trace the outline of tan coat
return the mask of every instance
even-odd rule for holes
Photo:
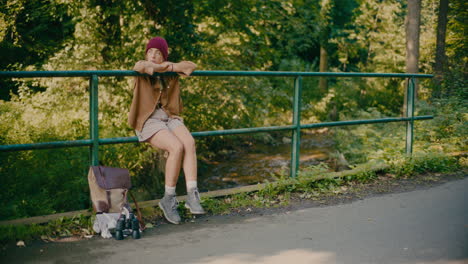
[[[171,117],[177,117],[182,112],[183,106],[180,94],[179,76],[163,76],[159,77],[143,76],[135,76],[133,98],[128,118],[128,122],[131,127],[138,131],[141,131],[145,122],[151,115],[156,108],[157,104],[160,103],[164,111]],[[186,76],[191,74],[195,67],[194,63],[187,61],[181,61],[175,68],[180,69],[179,75]],[[144,63],[144,61],[139,61],[134,68],[138,68],[140,73],[144,73],[144,69],[136,66],[141,62]]]

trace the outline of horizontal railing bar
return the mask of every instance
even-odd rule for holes
[[[14,151],[27,150],[46,149],[61,148],[70,147],[74,147],[89,146],[92,144],[92,140],[88,139],[84,140],[62,141],[48,142],[40,143],[20,144],[4,145],[0,145],[0,151]]]
[[[99,145],[113,144],[126,143],[138,143],[138,137],[134,136],[135,137],[123,137],[111,138],[99,139]]]
[[[356,125],[365,124],[386,123],[393,122],[397,122],[410,121],[411,119],[412,118],[406,117],[403,117],[399,118],[383,118],[379,119],[359,120],[341,121],[333,122],[329,122],[310,124],[306,124],[300,126],[304,129],[311,128],[329,127],[338,126]],[[422,120],[433,119],[433,116],[416,116],[412,119],[414,120]]]
[[[1,145],[0,147],[0,151],[17,151],[24,150],[45,149],[69,147],[73,147],[88,146],[92,145],[92,140],[88,139],[86,140],[64,141],[29,144]],[[277,131],[292,130],[296,128],[296,127],[292,125],[280,126],[264,127],[248,128],[221,130],[213,131],[191,132],[194,137],[198,137],[218,135],[228,135],[252,133]],[[342,126],[364,124],[410,121],[412,118],[404,117],[400,118],[385,118],[377,119],[357,120],[345,121],[329,122],[310,124],[304,124],[300,126],[301,129],[325,127]],[[99,139],[99,145],[126,143],[134,143],[138,142],[138,137],[119,137],[113,138]],[[415,116],[413,120],[422,120],[433,119],[433,116]]]
[[[291,130],[295,128],[295,126],[291,125],[287,125],[289,126],[280,126],[264,127],[246,128],[236,129],[222,130],[210,131],[196,132],[192,132],[192,135],[195,137],[209,136],[218,135],[226,135],[241,134],[252,133],[265,132],[278,131],[287,130]]]
[[[407,78],[411,77],[420,78],[431,78],[434,76],[430,74],[399,73],[371,73],[349,72],[303,72],[269,71],[196,71],[191,75],[198,76],[266,76],[289,77],[296,77],[300,76],[307,77],[366,77],[394,77]]]
[[[0,72],[0,77],[24,78],[41,77],[90,77],[94,75],[101,76],[111,77],[112,76],[143,76],[147,74],[142,74],[135,71],[125,70],[91,70],[89,71],[8,71]],[[162,75],[176,75],[176,73],[165,73]],[[156,73],[155,76],[159,75],[159,73]]]
[[[251,76],[294,77],[300,76],[307,77],[387,77],[408,78],[412,77],[419,78],[433,78],[432,74],[399,73],[371,73],[349,72],[298,72],[276,71],[195,71],[190,75],[195,76]],[[143,76],[147,74],[142,74],[135,71],[125,70],[92,70],[90,71],[0,71],[0,77],[22,78],[43,77],[91,77],[92,75],[105,76],[109,77],[112,76]],[[171,73],[155,73],[154,76],[161,75],[166,75],[173,76],[177,73],[169,72]]]

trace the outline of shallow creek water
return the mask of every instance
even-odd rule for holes
[[[232,154],[227,159],[209,162],[199,173],[199,187],[203,191],[222,189],[248,185],[265,182],[265,180],[273,181],[283,172],[288,176],[291,156],[291,144],[289,138],[285,138],[279,144],[271,145],[258,143]],[[327,133],[302,133],[301,137],[300,156],[300,168],[318,164],[329,160],[329,154],[334,150],[333,145],[333,141]]]

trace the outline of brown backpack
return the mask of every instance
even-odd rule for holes
[[[94,210],[98,213],[119,213],[122,211],[122,207],[127,206],[127,193],[131,186],[129,171],[127,169],[106,167],[102,166],[91,166],[88,175],[88,181],[90,189],[91,198]]]
[[[131,186],[130,175],[128,169],[107,167],[103,166],[91,166],[88,175],[88,180],[93,207],[96,213],[121,213],[124,206],[131,211],[130,207],[127,200],[127,195]],[[137,210],[137,217],[140,223],[140,226],[143,231],[145,227],[137,202],[131,193],[130,193]]]

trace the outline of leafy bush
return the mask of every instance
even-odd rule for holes
[[[389,172],[394,174],[399,177],[406,176],[411,176],[417,174],[428,172],[450,172],[455,170],[459,168],[458,160],[454,157],[450,157],[441,153],[419,153],[411,157],[401,157],[400,159],[396,159],[388,161],[391,166]]]
[[[434,115],[434,119],[430,120],[415,121],[413,148],[414,155],[443,155],[443,153],[462,152],[467,150],[468,136],[468,124],[467,105],[458,99],[452,98],[453,99],[436,101],[431,105],[422,101],[419,102],[420,108],[415,115]],[[405,156],[405,125],[401,123],[384,123],[386,124],[365,125],[343,128],[335,128],[331,130],[333,134],[339,151],[343,153],[350,163],[357,164],[373,160],[388,161],[400,159]],[[382,113],[372,108],[367,111],[356,111],[357,115],[353,118],[362,119],[377,118],[382,117]]]
[[[0,158],[2,165],[0,172],[0,176],[5,187],[4,191],[0,192],[0,205],[3,209],[0,213],[0,219],[4,220],[21,217],[27,217],[88,208],[90,204],[89,201],[89,190],[86,176],[87,174],[87,158],[88,152],[81,149],[62,149],[58,150],[42,150],[22,152],[4,153],[0,153]]]

